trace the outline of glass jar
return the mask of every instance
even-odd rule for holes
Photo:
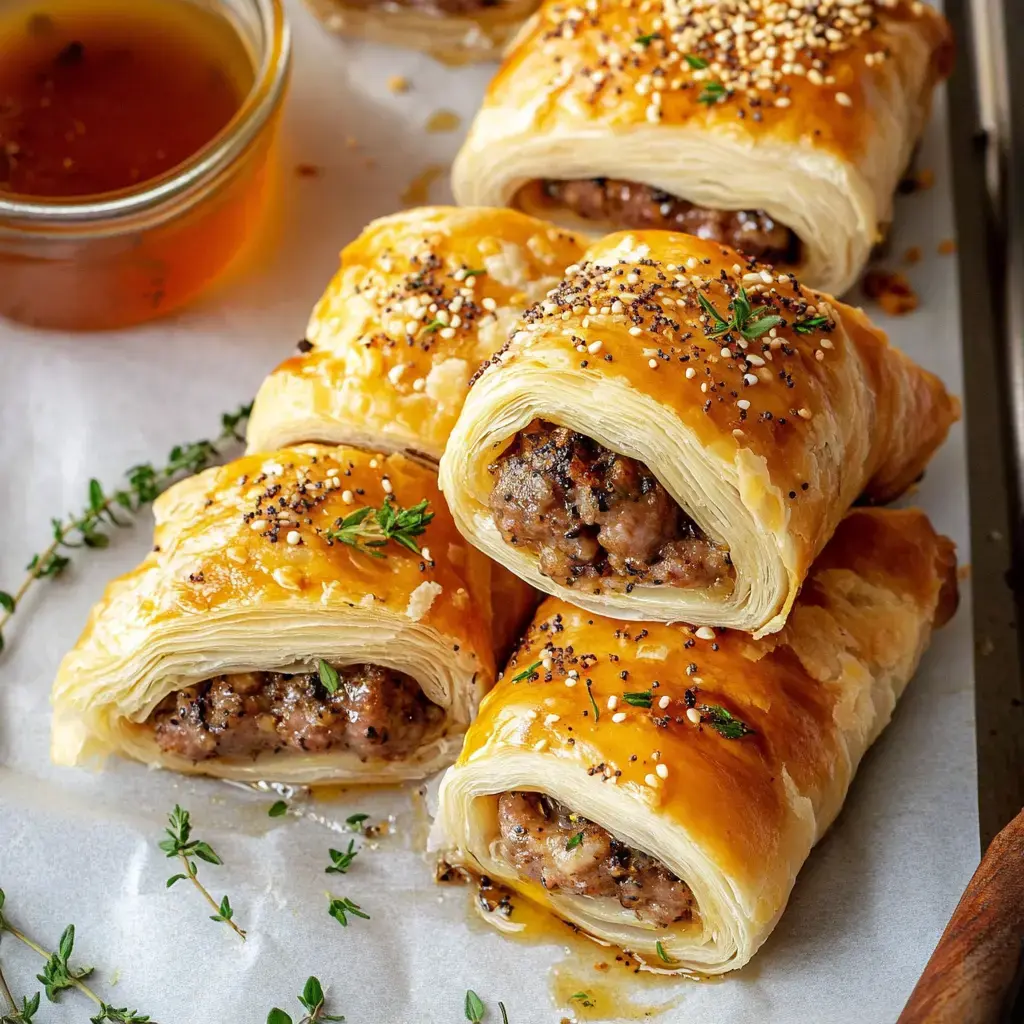
[[[213,283],[252,239],[268,205],[271,156],[290,67],[290,34],[280,0],[208,0],[207,5],[231,21],[251,55],[255,71],[253,86],[234,117],[217,136],[185,162],[163,175],[119,192],[90,197],[54,200],[0,193],[0,315],[35,326],[73,330],[119,328],[157,318],[191,301]]]

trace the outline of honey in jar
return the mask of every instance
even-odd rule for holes
[[[68,328],[110,327],[143,321],[180,306],[216,280],[254,231],[264,200],[267,157],[287,71],[287,35],[278,0],[230,0],[230,19],[214,6],[181,0],[0,0],[0,313],[30,323]],[[249,13],[251,32],[242,33],[238,20]]]

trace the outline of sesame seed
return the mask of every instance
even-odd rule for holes
[[[798,410],[798,414],[802,419],[809,420],[813,417],[811,411],[806,408],[801,408]]]
[[[489,296],[483,298],[481,301],[481,307],[490,312],[494,312],[497,308],[497,303],[495,299]]]
[[[546,738],[542,738],[542,739],[536,742],[533,747],[534,751],[540,752],[546,749],[548,745],[548,741]]]
[[[750,406],[750,401],[743,399],[737,401],[737,405],[740,409],[745,410],[749,410]]]
[[[752,386],[758,383],[758,377],[751,373],[746,373],[743,377],[743,383],[747,386]]]
[[[430,551],[428,547],[424,546],[420,551],[421,557],[428,562],[432,560]]]
[[[701,626],[696,630],[695,634],[699,639],[706,640],[714,640],[716,636],[714,629],[708,626]]]
[[[721,357],[726,359],[731,358],[732,353],[727,347],[723,347],[720,351]]]
[[[579,674],[578,670],[572,669],[567,673],[569,677],[574,679],[578,678]]]
[[[694,724],[699,724],[701,720],[700,713],[696,708],[689,708],[686,712],[686,716],[689,721]]]
[[[663,710],[667,708],[671,704],[671,699],[667,695],[660,697],[658,703],[658,707]]]
[[[849,95],[844,92],[837,92],[835,96],[836,101],[841,105],[845,107],[852,107],[853,103]]]
[[[666,779],[669,773],[668,768],[664,763],[658,763],[655,770],[657,775],[662,779]]]
[[[329,478],[333,478],[339,476],[339,470],[336,468],[332,468],[327,470],[326,476]]]
[[[656,789],[659,785],[659,779],[653,773],[649,773],[645,776],[644,780],[647,786]]]
[[[378,461],[375,457],[369,461],[369,468],[373,469],[377,469],[379,465]]]
[[[643,330],[638,326],[634,326],[630,328],[628,333],[632,336],[636,337],[643,334]]]
[[[658,365],[657,359],[653,358],[648,360],[648,366],[652,369],[656,369]]]
[[[612,715],[612,722],[616,723],[620,723],[625,721],[627,716],[625,712],[617,712]]]
[[[352,490],[345,489],[342,494],[342,499],[345,504],[350,504],[354,503],[354,495]]]
[[[286,539],[287,544],[294,546],[300,543],[301,537],[300,532],[293,530],[288,532]]]
[[[598,340],[593,342],[586,347],[588,352],[591,354],[595,354],[599,352],[603,346],[603,342],[600,340]]]
[[[696,370],[692,367],[688,367],[685,372],[685,377],[688,379],[693,379],[696,375]]]
[[[545,725],[549,726],[559,721],[561,717],[557,714],[552,713],[547,715],[544,720]]]
[[[382,489],[389,495],[393,493],[393,486],[390,481],[388,477],[383,477],[382,482]]]
[[[254,519],[249,524],[251,529],[255,531],[260,531],[266,529],[268,525],[267,519]]]
[[[575,686],[577,683],[577,679],[570,676],[565,681],[565,685],[570,688]]]
[[[615,695],[611,695],[607,701],[607,706],[608,710],[614,710],[618,703],[618,697]]]

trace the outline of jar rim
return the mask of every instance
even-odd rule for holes
[[[281,103],[291,63],[291,33],[281,0],[250,0],[259,15],[264,41],[252,87],[231,120],[208,142],[185,161],[161,175],[126,189],[80,200],[52,199],[0,193],[0,218],[39,224],[81,224],[114,220],[143,213],[185,193],[231,166],[248,148]]]

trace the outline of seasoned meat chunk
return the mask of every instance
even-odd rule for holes
[[[694,899],[689,887],[657,860],[615,839],[609,832],[548,797],[528,792],[506,792],[498,800],[498,817],[504,856],[521,875],[538,882],[549,891],[576,895],[617,899],[623,907],[633,910],[639,920],[663,927],[692,918],[695,911]]]
[[[542,207],[566,210],[585,220],[595,221],[615,229],[654,229],[678,231],[722,242],[751,256],[771,263],[798,264],[800,256],[799,242],[794,233],[761,210],[720,210],[701,207],[646,185],[607,178],[570,180],[546,180],[525,185],[529,197]]]
[[[374,665],[350,665],[337,668],[340,685],[332,695],[323,686],[317,674],[293,674],[258,672],[220,676],[167,695],[149,718],[161,749],[197,761],[213,757],[242,757],[290,749],[316,753],[345,748],[363,758],[399,759],[413,751],[442,723],[443,711],[427,699],[418,684],[409,676]]]
[[[602,578],[623,583],[662,583],[677,586],[712,586],[733,576],[728,552],[708,540],[644,464],[608,450],[582,434],[538,420],[522,430],[490,470],[496,479],[489,501],[493,519],[508,544],[523,546],[539,555],[540,572],[567,585],[580,578]]]

